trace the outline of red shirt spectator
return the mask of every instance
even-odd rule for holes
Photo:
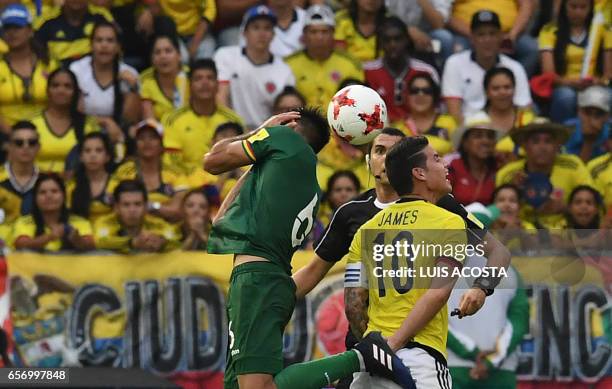
[[[436,70],[427,63],[411,58],[414,45],[408,33],[405,23],[396,17],[392,16],[385,19],[379,30],[378,38],[383,52],[383,58],[364,63],[365,76],[367,84],[381,95],[386,104],[390,122],[404,119],[409,114],[405,100],[409,80],[417,73],[429,73],[437,84],[440,84],[439,76]]]
[[[467,168],[462,157],[452,161],[449,167],[449,179],[453,188],[453,195],[461,204],[466,205],[477,202],[487,205],[492,202],[492,196],[495,189],[495,171],[493,170],[488,173],[483,180],[479,180],[473,176]]]

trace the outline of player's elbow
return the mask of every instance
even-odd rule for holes
[[[447,302],[450,297],[451,292],[453,288],[442,287],[444,288],[437,288],[428,290],[428,303],[435,307],[443,307]]]
[[[207,153],[204,157],[203,166],[204,170],[209,173],[215,175],[220,174],[224,172],[222,161],[218,153],[212,154],[214,153]]]

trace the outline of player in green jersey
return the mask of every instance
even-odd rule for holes
[[[351,351],[314,361],[293,365],[283,370],[282,341],[283,332],[294,310],[296,286],[291,277],[291,258],[311,230],[318,208],[321,194],[316,177],[316,155],[329,141],[329,130],[326,120],[316,111],[304,109],[299,112],[286,113],[273,117],[258,129],[248,134],[216,143],[205,157],[203,168],[214,175],[248,165],[253,165],[240,179],[225,200],[213,225],[207,251],[218,254],[234,254],[234,268],[231,276],[227,307],[230,340],[225,376],[225,388],[256,389],[318,389],[352,373],[363,370],[392,379],[405,388],[414,388],[409,372],[392,352],[380,333],[372,333]]]

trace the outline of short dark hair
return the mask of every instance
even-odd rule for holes
[[[405,22],[398,17],[393,15],[384,18],[377,28],[377,45],[382,46],[383,35],[385,30],[389,28],[394,28],[400,30],[402,34],[406,39],[408,43],[408,49],[407,47],[409,53],[414,50],[414,42],[412,38],[408,32],[408,27]]]
[[[518,201],[522,201],[522,195],[521,191],[516,185],[509,183],[496,187],[492,195],[492,198],[493,202],[494,202],[498,194],[503,190],[508,189],[512,190],[516,193]]]
[[[361,184],[357,175],[353,171],[347,170],[338,170],[331,175],[328,180],[326,190],[329,194],[338,179],[345,177],[351,181],[355,187],[357,192],[359,192],[361,188]]]
[[[11,133],[13,133],[20,130],[26,129],[31,130],[37,132],[37,128],[36,127],[32,122],[24,120],[22,120],[17,122],[12,126],[11,127]]]
[[[407,92],[409,91],[415,81],[419,79],[425,80],[429,83],[431,88],[433,92],[432,96],[433,100],[433,106],[439,106],[441,99],[441,90],[440,86],[432,76],[430,73],[423,71],[419,71],[409,78]]]
[[[402,196],[411,193],[414,188],[414,184],[412,174],[412,169],[418,167],[424,167],[426,162],[426,157],[423,151],[429,143],[426,137],[422,136],[416,137],[406,137],[392,147],[387,154],[385,162],[385,166],[388,178],[391,185],[398,195]]]
[[[148,196],[146,188],[143,182],[139,180],[122,180],[116,187],[113,192],[113,199],[116,205],[120,200],[120,198],[123,193],[136,192],[141,193],[143,196],[145,204],[148,200]]]
[[[281,99],[287,96],[294,96],[298,98],[301,102],[301,105],[304,106],[306,105],[306,101],[305,98],[302,93],[299,92],[295,87],[291,86],[285,86],[285,88],[278,94],[274,100],[273,107],[277,107],[280,102]]]
[[[320,110],[316,108],[305,107],[299,109],[300,117],[297,122],[300,127],[303,131],[303,134],[307,142],[312,148],[316,155],[329,142],[330,136],[330,132],[328,122],[322,115]]]
[[[514,87],[516,84],[516,80],[513,72],[509,68],[501,66],[497,66],[488,70],[485,74],[483,82],[485,92],[488,87],[493,77],[502,74],[507,76],[511,81]]]
[[[337,91],[339,91],[344,88],[348,86],[356,85],[369,86],[367,82],[359,80],[355,78],[350,78],[350,77],[342,80],[338,87]]]
[[[213,59],[207,58],[202,59],[198,59],[192,62],[191,61],[189,73],[188,75],[190,80],[191,80],[194,74],[198,70],[209,70],[213,72],[216,78],[218,74],[216,64]]]
[[[373,141],[368,144],[368,154],[371,154],[372,149],[374,142],[374,141],[378,136],[383,135],[393,136],[398,137],[402,139],[404,139],[406,136],[402,131],[396,128],[392,127],[385,127],[380,133],[380,134],[375,137]]]
[[[236,135],[240,135],[244,134],[244,129],[242,125],[240,123],[236,122],[225,122],[218,126],[214,131],[213,139],[217,136],[222,132],[229,130],[233,130],[238,134]]]

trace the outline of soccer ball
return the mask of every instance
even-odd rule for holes
[[[378,93],[372,89],[361,85],[351,85],[342,89],[335,94],[328,106],[327,115],[328,123],[336,135],[354,145],[362,145],[371,142],[387,124],[387,111],[385,103]]]

